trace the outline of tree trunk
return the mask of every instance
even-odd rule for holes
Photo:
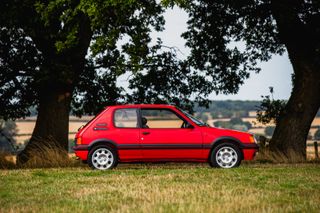
[[[272,138],[270,142],[270,148],[272,151],[279,152],[285,156],[289,161],[294,162],[301,161],[302,159],[306,159],[306,142],[311,125],[312,122],[320,106],[320,94],[319,96],[320,88],[320,73],[315,63],[311,64],[310,60],[297,59],[294,54],[289,52],[289,56],[293,65],[295,73],[293,84],[294,84],[291,96],[278,122]]]
[[[46,89],[40,93],[38,112],[36,123],[31,139],[22,152],[18,154],[17,161],[18,164],[24,164],[33,156],[47,148],[52,149],[57,149],[62,151],[60,156],[66,155],[68,148],[68,139],[69,119],[70,105],[72,96],[70,91],[64,91],[53,87]]]
[[[51,28],[46,35],[46,26],[39,26],[40,30],[36,32],[32,39],[37,47],[42,53],[44,59],[40,67],[41,71],[36,80],[38,89],[38,114],[36,124],[31,139],[25,148],[17,157],[17,163],[22,164],[27,162],[32,156],[41,156],[38,152],[48,148],[57,148],[61,150],[61,155],[67,156],[68,146],[69,118],[70,106],[74,89],[79,82],[79,77],[84,70],[86,61],[85,57],[87,53],[93,33],[91,30],[91,25],[89,17],[85,14],[79,11],[72,26],[64,26],[77,32],[77,44],[74,44],[70,47],[58,51],[56,48],[56,41],[51,38]],[[66,39],[64,33],[57,32],[54,36],[60,41]],[[52,30],[56,30],[55,26]]]
[[[291,96],[280,117],[273,136],[270,143],[271,150],[281,152],[291,161],[298,161],[301,159],[306,159],[306,141],[311,124],[320,106],[320,74],[319,35],[318,28],[309,22],[304,22],[299,14],[299,7],[301,10],[301,1],[281,0],[271,0],[271,6],[272,14],[276,21],[280,40],[286,47],[291,62],[293,66],[294,73],[293,80],[293,88]]]

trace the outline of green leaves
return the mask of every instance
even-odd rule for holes
[[[188,63],[197,70],[205,75],[210,79],[207,83],[214,92],[228,94],[237,92],[241,84],[249,77],[251,72],[259,72],[260,68],[256,66],[259,61],[268,61],[273,53],[280,54],[285,50],[279,41],[278,34],[274,21],[272,17],[268,1],[249,1],[221,0],[215,1],[199,0],[190,2],[186,10],[189,14],[188,27],[188,31],[181,35],[187,40],[186,44],[191,50],[191,54],[188,59]]]
[[[35,1],[3,0],[0,6],[0,28],[23,33],[24,42],[20,43],[17,49],[22,51],[13,52],[8,48],[3,48],[0,58],[8,63],[0,64],[5,76],[12,76],[9,78],[3,78],[0,85],[2,97],[7,97],[3,108],[12,109],[11,117],[17,109],[11,106],[18,105],[20,110],[19,116],[25,114],[26,108],[38,104],[40,91],[56,89],[73,93],[73,106],[78,115],[82,113],[96,113],[107,104],[112,104],[119,101],[139,103],[170,103],[190,109],[192,108],[191,97],[204,106],[208,103],[206,99],[210,93],[236,93],[241,85],[251,72],[258,72],[257,61],[264,61],[269,59],[272,53],[280,53],[284,50],[278,41],[278,34],[271,15],[268,1],[242,1],[228,0],[208,1],[204,0],[194,1],[180,0],[176,1],[98,0],[67,0]],[[175,48],[163,45],[160,40],[155,45],[151,45],[150,32],[164,30],[164,19],[162,15],[165,7],[171,7],[175,4],[183,8],[189,13],[188,30],[182,35],[191,51],[191,55],[185,60],[178,59]],[[126,72],[132,76],[128,80],[130,92],[124,93],[123,89],[116,82],[118,77]],[[11,46],[12,39],[23,35],[10,33],[10,39],[3,40],[3,46]],[[237,47],[240,41],[245,47]],[[11,83],[13,78],[17,83]],[[24,100],[27,96],[31,100]],[[25,64],[21,62],[28,59]],[[18,68],[13,66],[19,64]]]
[[[67,0],[35,1],[3,0],[0,6],[0,25],[1,33],[0,42],[1,46],[0,65],[1,72],[0,91],[2,102],[0,115],[8,117],[20,117],[28,114],[29,107],[37,105],[40,98],[40,93],[55,90],[72,93],[74,98],[73,106],[78,115],[85,113],[96,113],[107,104],[114,103],[121,97],[122,88],[116,85],[116,80],[118,76],[128,71],[128,70],[138,72],[145,68],[142,62],[149,53],[150,33],[152,28],[158,31],[163,30],[164,20],[162,16],[163,9],[161,5],[155,1],[113,0],[83,1]]]
[[[267,96],[262,96],[263,99],[257,111],[257,120],[262,123],[265,124],[272,122],[276,124],[277,124],[282,114],[284,109],[287,102],[288,101],[280,100],[275,100],[273,97],[273,87],[268,88],[270,89],[271,97],[269,95]]]
[[[13,28],[9,29],[5,27],[1,27],[0,30],[0,95],[1,99],[0,110],[0,116],[7,120],[10,118],[22,117],[29,114],[29,107],[36,103],[35,96],[35,83],[36,79],[32,77],[39,73],[37,66],[42,63],[42,57],[30,39],[23,30]]]

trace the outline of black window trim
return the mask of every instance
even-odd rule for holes
[[[144,129],[174,129],[174,130],[181,129],[188,129],[186,128],[180,128],[182,127],[178,128],[142,128],[142,115],[141,111],[144,110],[167,110],[173,113],[179,118],[185,122],[189,124],[194,127],[189,121],[184,118],[179,114],[173,110],[169,108],[149,107],[141,107],[140,106],[139,111],[138,115],[139,117],[138,120],[139,118],[138,124],[139,122],[139,128]]]

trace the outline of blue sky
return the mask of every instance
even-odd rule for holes
[[[268,95],[270,86],[274,87],[274,98],[279,99],[288,99],[290,95],[292,86],[291,81],[292,67],[287,55],[287,54],[281,55],[283,56],[276,55],[272,57],[272,59],[267,62],[260,63],[261,71],[259,74],[251,74],[250,78],[245,81],[244,85],[241,86],[238,94],[234,95],[218,95],[212,94],[209,99],[218,100],[225,100],[229,99],[234,100],[261,100],[261,95]],[[180,9],[175,7],[174,9],[170,9],[165,13],[165,17],[166,21],[165,31],[160,33],[153,33],[152,36],[153,38],[160,37],[163,41],[165,45],[170,46],[177,46],[186,56],[188,53],[188,49],[184,45],[185,42],[180,36],[182,32],[186,31],[187,26],[186,23],[188,16],[185,12]]]

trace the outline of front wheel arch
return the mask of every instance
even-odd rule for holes
[[[238,167],[243,159],[243,152],[239,143],[238,145],[237,142],[231,141],[220,141],[220,142],[215,144],[215,146],[213,146],[208,157],[208,161],[210,166],[212,167],[216,167],[221,168],[219,167],[225,168],[229,168]],[[218,165],[218,160],[216,159],[216,155],[220,148],[225,147],[231,147],[231,149],[233,149],[237,155],[237,160],[235,164],[231,167],[223,167]]]
[[[229,137],[226,137],[216,140],[212,143],[208,158],[209,162],[210,160],[210,158],[213,150],[219,145],[225,143],[230,143],[235,145],[239,148],[241,156],[240,156],[242,161],[244,158],[243,150],[241,148],[241,142],[238,140],[234,138]]]

